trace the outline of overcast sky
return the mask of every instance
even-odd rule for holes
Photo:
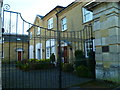
[[[31,22],[32,24],[34,20],[36,15],[39,14],[40,15],[44,15],[50,11],[51,10],[58,5],[62,6],[66,6],[73,2],[74,1],[76,0],[4,0],[4,4],[9,4],[10,6],[10,10],[13,11],[19,12],[23,14],[22,15],[25,20]]]

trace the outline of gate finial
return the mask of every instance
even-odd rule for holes
[[[10,5],[8,4],[4,4],[4,8],[3,6],[4,10],[9,10],[10,9]]]

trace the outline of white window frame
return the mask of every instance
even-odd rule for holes
[[[48,22],[48,29],[52,29],[53,27],[53,17],[49,19]]]
[[[88,54],[88,50],[89,52],[92,48],[90,48],[90,46],[91,42],[90,44],[91,40],[87,40],[86,42],[85,40],[85,57],[88,58],[89,58]],[[95,51],[94,38],[92,41],[93,46],[93,51]],[[88,46],[87,47],[87,45],[88,45]]]
[[[40,35],[41,29],[39,26],[37,30],[37,35]]]
[[[88,9],[82,8],[83,16],[83,23],[90,21],[93,19],[93,13],[92,12],[87,10]]]
[[[32,32],[30,32],[30,39],[32,39]]]
[[[65,17],[61,19],[61,27],[62,31],[68,30],[67,29],[67,18]]]
[[[46,57],[49,58],[50,56],[50,48],[46,48]]]

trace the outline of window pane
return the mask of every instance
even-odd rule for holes
[[[85,22],[89,21],[93,19],[93,13],[92,12],[87,10],[88,9],[83,8],[82,11],[83,9],[83,22]]]
[[[67,28],[67,21],[66,17],[61,20],[61,25],[62,31],[66,30]]]
[[[53,18],[50,18],[48,21],[48,29],[54,28],[53,27]]]
[[[41,29],[38,27],[38,31],[37,34],[40,34]]]

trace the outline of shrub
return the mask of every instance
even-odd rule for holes
[[[65,72],[73,72],[74,69],[72,64],[66,63],[62,65],[62,70]]]
[[[87,66],[87,63],[83,53],[84,52],[80,50],[76,50],[75,53],[75,63],[74,61],[75,67],[77,67],[81,65]]]
[[[30,62],[39,62],[39,60],[37,59],[29,59]]]
[[[91,52],[90,50],[88,54],[89,56],[88,61],[88,65],[89,69],[92,73],[92,77],[95,78],[95,64],[96,66],[95,57],[95,51],[94,53],[91,49]]]
[[[29,70],[29,64],[27,62],[26,64],[22,64],[20,67],[20,69],[24,70],[25,71]]]
[[[19,61],[16,63],[16,67],[17,67],[22,70],[26,71],[27,70],[33,70],[44,69],[48,69],[53,67],[53,65],[54,64],[50,63],[50,59],[43,59],[39,60],[35,59],[32,59],[28,60]]]
[[[75,53],[75,57],[76,59],[80,59],[84,58],[84,55],[82,50],[76,50]]]
[[[91,73],[88,68],[89,67],[87,67],[83,65],[79,66],[78,66],[75,71],[76,73],[79,77],[91,77]]]

